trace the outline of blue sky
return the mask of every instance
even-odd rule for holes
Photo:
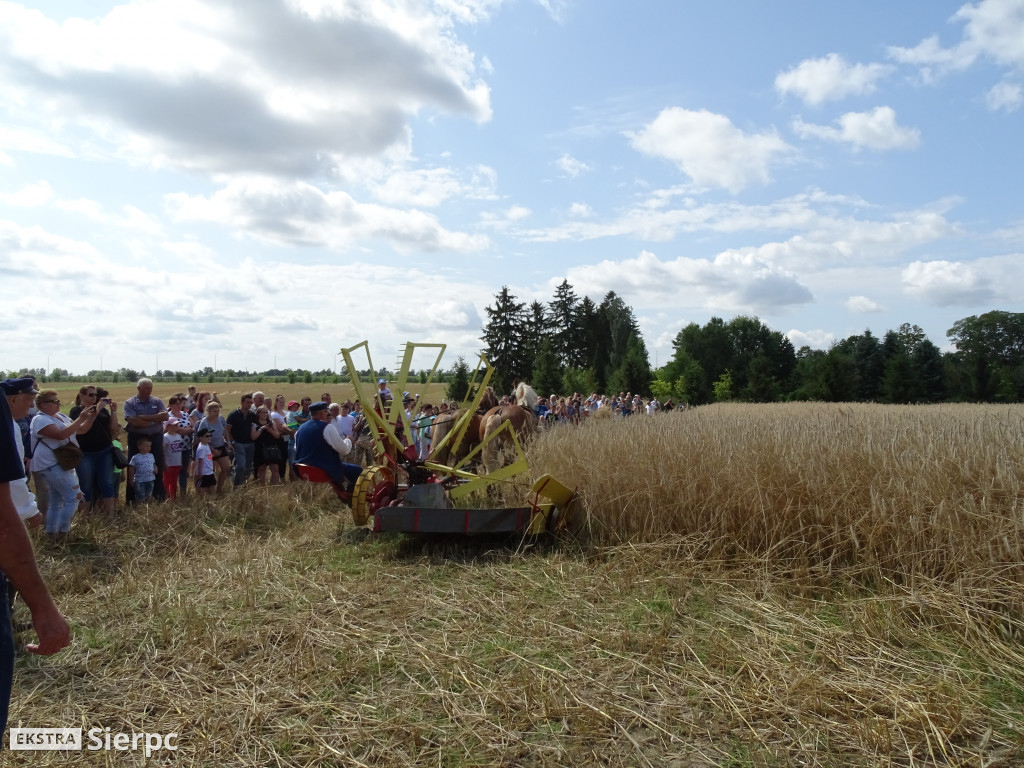
[[[992,309],[1024,312],[1024,0],[822,3],[499,0],[253,0],[246,2],[138,0],[134,3],[0,2],[0,318],[4,325],[0,368],[203,368],[334,367],[338,349],[368,339],[376,364],[389,364],[404,341],[447,342],[452,354],[476,355],[486,307],[504,284],[523,301],[548,301],[563,278],[597,302],[612,289],[635,309],[654,365],[668,360],[673,336],[687,323],[751,313],[799,345],[822,348],[851,334],[917,323],[940,347],[955,320]]]

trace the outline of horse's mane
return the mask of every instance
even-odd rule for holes
[[[515,397],[517,405],[527,407],[532,410],[536,407],[539,397],[536,391],[528,384],[524,382],[520,382],[515,389]]]
[[[497,406],[499,403],[496,395],[492,386],[487,386],[481,399],[479,407],[479,410],[486,411]]]

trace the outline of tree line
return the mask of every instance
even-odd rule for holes
[[[947,401],[1016,402],[1024,401],[1024,314],[996,310],[956,321],[946,334],[954,349],[943,353],[918,326],[906,323],[878,338],[868,330],[834,343],[829,349],[794,348],[788,338],[751,316],[737,316],[728,321],[714,316],[703,326],[692,322],[675,334],[672,359],[653,371],[632,309],[612,291],[597,305],[588,297],[578,297],[566,279],[556,289],[551,302],[520,302],[505,285],[486,309],[487,322],[482,331],[483,350],[495,368],[495,387],[507,393],[518,380],[528,380],[538,392],[560,394],[625,391],[695,405],[727,400],[758,402],[813,400],[833,402],[930,403]]]

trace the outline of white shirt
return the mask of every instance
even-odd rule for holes
[[[34,448],[30,466],[32,472],[42,471],[51,467],[58,463],[53,449],[57,448],[69,442],[74,442],[77,446],[77,439],[75,435],[62,441],[51,438],[41,434],[41,430],[48,426],[52,425],[62,430],[73,422],[65,415],[58,411],[55,416],[50,416],[42,412],[38,413],[33,419],[30,425]]]
[[[337,427],[340,434],[344,437],[351,437],[355,426],[355,420],[351,414],[345,415],[340,415],[334,418],[334,422]]]
[[[24,521],[39,514],[35,496],[27,487],[27,478],[22,478],[9,483],[11,498],[20,518]],[[12,420],[14,427],[14,434],[20,461],[24,464],[24,442],[21,437],[20,426]]]
[[[339,433],[336,423],[332,420],[328,421],[323,433],[323,437],[334,450],[343,458],[351,452],[352,448],[352,444],[350,440]]]

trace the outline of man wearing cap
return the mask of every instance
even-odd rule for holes
[[[161,399],[152,396],[153,382],[147,378],[141,378],[137,384],[138,394],[125,401],[123,411],[127,424],[129,458],[136,453],[138,440],[143,437],[151,441],[151,451],[155,459],[157,472],[154,488],[154,497],[161,500],[166,498],[163,483],[163,423],[168,420],[169,414]],[[133,485],[129,483],[126,487],[126,502],[131,503],[135,500]]]
[[[30,539],[11,498],[11,483],[25,477],[24,464],[17,449],[15,424],[6,397],[0,397],[0,595],[6,596],[8,580],[14,585],[31,611],[32,625],[38,635],[39,643],[27,643],[26,648],[30,653],[50,655],[69,645],[71,641],[70,628],[56,606],[38,570]],[[13,681],[15,649],[8,599],[0,599],[0,734],[6,731],[9,705]]]
[[[296,463],[305,464],[322,469],[329,475],[334,483],[342,487],[347,483],[350,488],[354,485],[362,470],[360,466],[342,461],[352,450],[352,441],[342,436],[330,416],[327,403],[321,401],[310,406],[311,419],[300,426],[295,436]]]
[[[15,427],[14,432],[17,452],[24,468],[25,462],[24,441],[20,439],[20,431],[16,426],[17,420],[26,416],[34,403],[37,392],[33,378],[24,377],[3,380],[0,384],[7,401]],[[28,489],[27,478],[23,477],[10,483],[11,497],[20,518],[30,527],[38,527],[43,521],[43,516],[38,507],[35,495]]]
[[[378,390],[377,395],[382,401],[386,402],[392,400],[392,394],[390,390],[387,386],[386,380],[383,378],[378,379]]]

